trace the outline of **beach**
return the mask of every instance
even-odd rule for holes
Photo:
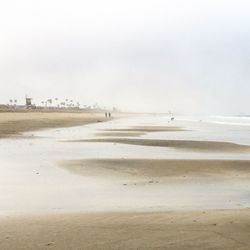
[[[109,1],[96,0],[92,1],[27,0],[21,1],[1,1],[0,16],[0,225],[0,250],[250,250],[250,45],[250,1],[200,1],[196,0],[156,1],[149,0]]]
[[[8,115],[0,118],[1,137],[0,142],[1,153],[0,176],[0,232],[1,236],[0,249],[182,249],[250,249],[249,231],[250,206],[249,189],[250,161],[249,150],[250,144],[249,125],[218,124],[216,120],[187,119],[186,117],[177,117],[173,122],[168,115],[147,115],[121,116],[117,119],[105,120],[102,114],[61,114],[31,114],[29,119],[27,114]],[[13,124],[8,128],[7,123]]]
[[[35,130],[45,129],[52,128],[68,127],[87,124],[90,123],[101,122],[106,120],[103,113],[95,113],[87,112],[89,113],[77,112],[39,112],[25,111],[23,112],[0,112],[0,137],[6,137],[16,135],[20,135],[20,133]]]
[[[101,176],[106,175],[106,178],[116,178],[125,179],[125,177],[137,179],[158,178],[159,180],[172,177],[195,177],[230,178],[249,178],[250,174],[250,161],[232,160],[160,160],[138,159],[87,159],[89,160],[64,161],[61,166],[73,172],[86,176]]]
[[[210,211],[182,212],[148,213],[112,213],[57,215],[52,215],[29,217],[13,218],[2,220],[0,226],[1,238],[0,249],[59,249],[63,250],[74,249],[85,249],[89,250],[96,249],[168,249],[179,250],[186,249],[190,250],[195,249],[232,249],[249,250],[249,235],[250,211],[246,210],[224,210]]]

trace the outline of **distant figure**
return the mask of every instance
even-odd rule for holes
[[[106,111],[105,113],[105,117],[107,118],[108,117],[108,113]]]
[[[109,119],[111,117],[111,113],[109,113]]]

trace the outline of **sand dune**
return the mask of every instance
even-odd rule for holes
[[[139,139],[117,138],[106,138],[104,139],[98,139],[80,140],[76,140],[76,142],[82,142],[105,143],[116,143],[134,145],[142,146],[161,147],[168,147],[177,149],[182,150],[200,151],[217,152],[236,152],[249,153],[250,151],[250,146],[246,145],[242,145],[234,143],[227,142],[207,141],[203,141],[181,140],[169,140],[147,139]]]
[[[224,210],[167,212],[159,213],[103,213],[55,215],[49,215],[20,217],[16,217],[1,219],[0,228],[1,239],[0,244],[0,249],[12,250],[27,249],[47,249],[70,250],[76,249],[93,250],[107,250],[114,249],[119,250],[130,249],[149,250],[153,249],[186,250],[219,250],[223,249],[232,250],[246,250],[250,249],[250,241],[249,237],[250,231],[250,209],[243,210]]]

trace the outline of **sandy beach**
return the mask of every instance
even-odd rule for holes
[[[86,124],[90,123],[101,122],[107,120],[102,113],[82,113],[76,112],[72,113],[68,112],[35,112],[29,111],[31,112],[0,112],[0,137],[7,137],[11,135],[17,135],[24,132],[43,129],[54,128],[66,127],[77,126]]]
[[[236,134],[234,138],[220,132],[226,129],[220,125],[181,122],[167,123],[163,118],[139,117],[105,120],[102,114],[62,113],[33,113],[10,113],[0,114],[1,152],[0,181],[1,185],[0,202],[0,249],[14,250],[23,249],[98,249],[178,249],[182,250],[205,249],[235,249],[246,250],[250,248],[250,219],[249,181],[250,169],[249,144],[245,141],[239,140],[239,132],[247,138],[247,128],[226,128]],[[26,137],[17,139],[15,136],[31,130],[36,140]],[[198,140],[204,136],[208,140]]]
[[[54,215],[30,216],[18,218],[9,218],[1,220],[0,227],[1,238],[0,245],[0,249],[57,249],[64,250],[85,249],[89,250],[100,249],[106,250],[115,249],[119,250],[128,249],[149,249],[194,250],[192,249],[219,250],[223,249],[230,250],[248,250],[250,245],[249,235],[250,231],[250,210],[202,210],[204,211],[181,212],[147,213],[103,213]]]
[[[117,138],[109,138],[105,139],[101,139],[81,140],[76,140],[76,142],[80,142],[113,143],[125,144],[141,146],[162,147],[165,147],[174,148],[182,150],[201,151],[227,152],[250,152],[250,146],[246,145],[241,145],[234,143],[214,141],[203,141],[181,140],[164,140],[142,139],[133,139],[123,138],[125,139]]]
[[[133,179],[157,178],[158,182],[165,178],[174,177],[209,177],[216,178],[214,177],[229,178],[249,178],[250,174],[250,161],[230,160],[170,160],[126,159],[89,159],[87,160],[67,161],[60,164],[64,168],[79,174],[86,176],[104,176],[108,178],[112,177],[124,179],[128,178]]]
[[[129,128],[110,129],[108,129],[104,130],[106,131],[113,132],[151,132],[173,132],[182,131],[186,131],[186,130],[180,127],[170,126],[133,126]]]
[[[142,0],[120,1],[85,1],[35,0],[13,1],[1,1],[0,16],[0,222],[0,250],[250,250],[250,37],[250,1],[210,1],[188,0],[164,1]]]

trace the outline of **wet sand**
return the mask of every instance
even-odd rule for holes
[[[160,180],[165,177],[205,177],[239,178],[249,178],[250,174],[250,161],[236,160],[176,160],[142,159],[91,159],[87,160],[79,160],[65,161],[60,163],[60,166],[70,171],[86,176],[95,176],[107,178],[113,177],[117,177],[129,179],[135,179],[156,178]]]
[[[63,127],[67,127],[76,126],[92,123],[105,121],[107,120],[102,113],[82,113],[76,112],[78,113],[62,112],[0,112],[0,137],[7,137],[11,135],[18,135],[23,132],[32,131],[43,129]]]
[[[52,143],[51,150],[58,145],[57,158],[51,158],[61,166],[41,165],[39,172],[31,167],[18,172],[18,181],[23,173],[31,171],[37,179],[32,186],[27,185],[27,190],[34,189],[40,183],[42,191],[50,186],[44,181],[52,176],[57,178],[47,183],[52,183],[52,189],[48,189],[48,193],[35,193],[39,200],[52,192],[61,197],[64,202],[52,205],[53,209],[31,214],[28,209],[23,217],[17,214],[5,214],[0,216],[0,249],[14,250],[25,249],[95,249],[143,249],[172,249],[183,250],[204,249],[245,250],[250,249],[250,210],[247,202],[250,161],[237,159],[231,160],[203,160],[195,159],[191,160],[143,159],[87,159],[78,154],[66,161],[60,162],[63,154],[67,155],[77,149],[70,143],[66,144],[61,143],[65,135],[62,133],[60,142],[54,142],[53,136],[48,140]],[[95,114],[53,114],[25,114],[0,116],[0,136],[7,136],[21,132],[46,128],[74,126],[105,119]],[[79,140],[75,142],[118,143],[138,146],[167,147],[179,149],[181,156],[184,151],[204,152],[213,152],[238,153],[249,153],[250,147],[234,143],[210,141],[172,140],[149,139],[108,138],[85,140]],[[93,135],[105,133],[101,136],[125,136],[135,133],[138,137],[140,133],[185,131],[178,127],[142,126],[134,126],[127,129],[95,129]],[[68,204],[83,205],[70,198],[73,196],[84,203],[91,201],[89,210],[67,210]],[[202,198],[196,200],[190,191],[183,195],[179,185],[184,183],[185,190],[189,185],[196,190],[202,190],[198,194]],[[206,206],[201,208],[197,204],[203,200],[215,202],[215,207]],[[218,181],[214,189],[215,182],[209,182],[208,188],[214,190],[211,195],[206,188],[202,189],[207,179]],[[21,195],[20,202],[32,203],[32,192],[28,193],[25,201]],[[166,209],[165,204],[174,202],[176,198],[181,199],[170,209]],[[77,145],[82,150],[93,152],[93,148],[89,148],[84,144]],[[105,180],[96,191],[91,185],[97,184],[100,179]],[[130,182],[135,183],[144,182],[143,186],[127,186]],[[190,211],[188,206],[178,211],[178,206],[188,205],[189,199],[191,203]],[[111,204],[108,210],[102,210],[102,204]],[[223,197],[222,203],[227,202],[225,206],[216,205]],[[97,146],[94,152],[98,158],[100,151]],[[118,201],[118,210],[115,210],[117,203],[112,203],[114,198]],[[45,160],[42,164],[46,163],[49,154],[46,150]],[[153,208],[163,205],[164,210],[158,210]],[[217,185],[225,182],[225,190]],[[72,190],[68,187],[75,182],[76,186]],[[192,186],[191,177],[198,185]],[[243,197],[237,198],[239,191]],[[87,184],[88,176],[92,182]],[[67,183],[67,179],[71,178],[72,182]],[[81,185],[82,181],[90,186]],[[104,151],[109,149],[106,144]],[[147,203],[150,199],[154,204]],[[19,189],[23,185],[14,187]],[[24,158],[30,161],[29,156]],[[53,176],[53,171],[58,172]],[[0,201],[5,201],[3,196]],[[242,182],[242,186],[237,185]],[[171,194],[174,194],[173,200]]]
[[[98,137],[138,137],[146,134],[142,132],[103,132],[101,133],[96,133],[95,135]]]
[[[113,132],[145,132],[143,133],[150,132],[173,132],[182,131],[186,131],[188,130],[179,127],[171,126],[134,126],[129,128],[111,129],[107,129],[104,131]]]
[[[96,133],[96,136],[103,137],[138,137],[144,135],[148,133],[161,132],[169,132],[188,131],[184,129],[179,127],[171,126],[133,126],[128,128],[110,129],[104,129],[102,130],[103,132]]]
[[[0,228],[0,249],[18,250],[21,249],[47,249],[70,250],[76,249],[99,250],[107,250],[114,249],[118,250],[131,249],[138,249],[142,250],[149,249],[194,250],[219,250],[223,249],[228,250],[248,250],[250,247],[250,209],[242,210],[213,210],[172,212],[154,213],[102,213],[49,215],[18,217],[7,218],[1,219]]]
[[[227,142],[209,141],[203,141],[181,140],[169,140],[147,139],[140,139],[118,138],[105,138],[103,139],[99,139],[79,140],[75,140],[75,142],[82,142],[105,143],[115,143],[133,145],[141,146],[162,147],[166,147],[173,148],[181,150],[198,151],[217,152],[231,152],[250,153],[250,146]]]

